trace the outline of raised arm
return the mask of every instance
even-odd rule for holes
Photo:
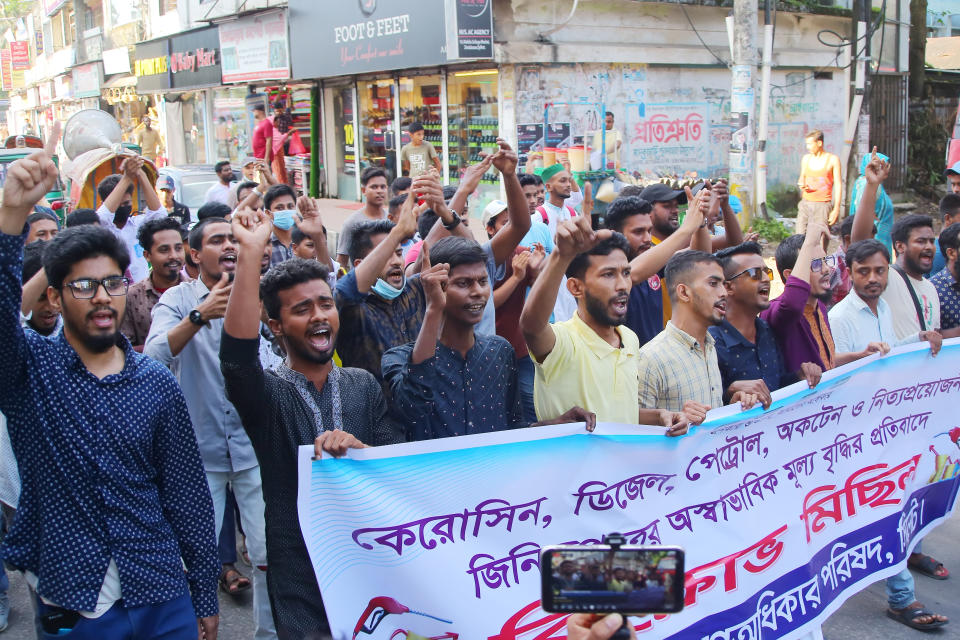
[[[714,251],[727,247],[734,246],[741,244],[744,240],[742,229],[740,223],[729,202],[729,193],[727,183],[723,180],[719,180],[713,186],[719,200],[722,215],[724,230],[724,235],[712,238],[712,245]]]
[[[102,206],[110,213],[110,217],[106,222],[102,216],[100,221],[105,223],[113,226],[113,221],[112,217],[124,199],[128,190],[131,186],[139,181],[139,173],[142,162],[141,159],[135,156],[131,156],[124,159],[120,166],[121,178],[108,197],[103,201]]]
[[[427,303],[424,318],[412,352],[410,362],[415,365],[434,357],[436,352],[436,345],[439,338],[443,323],[444,310],[446,299],[445,290],[448,279],[449,265],[445,264],[430,265],[429,248],[425,246],[422,253],[423,259],[423,270],[421,274],[421,278]]]
[[[301,196],[297,201],[297,208],[301,218],[295,222],[302,233],[313,240],[317,253],[317,261],[326,266],[331,264],[331,258],[327,241],[326,229],[323,224],[316,201],[308,196]]]
[[[236,212],[232,217],[231,226],[233,234],[239,246],[234,282],[225,310],[223,331],[229,336],[242,339],[253,339],[259,337],[260,315],[259,288],[261,261],[266,247],[269,242],[272,228],[270,217],[262,211],[246,209]]]
[[[150,183],[150,181],[142,167],[143,163],[141,160],[140,167],[137,173],[137,178],[140,190],[143,195],[149,212],[154,213],[161,213],[165,216],[167,213],[165,208],[162,204],[160,200],[154,185]]]
[[[866,239],[872,238],[876,215],[875,209],[878,190],[890,173],[890,165],[878,157],[876,153],[877,150],[875,146],[872,151],[871,158],[865,170],[865,184],[861,192],[860,199],[855,211],[851,235],[851,243]]]
[[[556,336],[549,322],[566,269],[578,254],[589,250],[604,238],[610,237],[612,232],[608,230],[594,231],[591,227],[589,217],[579,215],[576,219],[564,221],[558,225],[555,243],[555,249],[546,260],[546,265],[534,284],[526,301],[520,319],[520,326],[528,346],[537,361],[541,362],[550,354],[556,343]]]
[[[510,259],[519,243],[530,229],[531,221],[527,204],[516,171],[518,156],[504,139],[498,137],[497,142],[501,149],[493,156],[492,163],[501,172],[505,188],[508,211],[508,223],[497,232],[490,242],[495,264],[500,265]]]
[[[704,219],[703,213],[699,203],[705,190],[701,190],[696,197],[691,197],[689,193],[690,189],[686,187],[688,199],[695,204],[689,208],[683,222],[678,229],[662,242],[652,247],[632,260],[630,264],[632,281],[635,285],[644,282],[663,268],[670,257],[677,252],[688,248],[694,234],[703,227]]]
[[[376,282],[384,267],[392,254],[396,252],[401,242],[405,239],[412,236],[416,229],[416,214],[414,210],[414,197],[408,197],[402,206],[397,223],[391,230],[387,237],[367,255],[355,269],[357,289],[360,294],[366,294]]]

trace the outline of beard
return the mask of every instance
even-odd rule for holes
[[[336,343],[335,339],[328,352],[319,353],[315,350],[308,347],[304,340],[293,338],[289,336],[283,336],[283,343],[288,354],[293,354],[297,357],[311,363],[323,365],[331,360],[335,351]]]
[[[585,304],[587,312],[597,321],[604,325],[614,327],[622,324],[625,318],[618,318],[611,315],[608,308],[608,303],[585,292]]]
[[[925,275],[930,273],[931,268],[923,268],[918,261],[912,260],[908,255],[904,254],[904,265],[907,271],[915,273],[920,273]]]
[[[71,335],[76,336],[86,349],[94,353],[103,353],[116,346],[120,338],[120,331],[116,330],[110,333],[89,333],[82,325],[78,327],[67,314],[63,314],[64,327]],[[115,327],[120,327],[120,318],[116,315]]]

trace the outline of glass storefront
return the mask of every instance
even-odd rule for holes
[[[182,93],[180,99],[180,113],[186,160],[186,164],[204,164],[209,162],[206,151],[206,131],[204,121],[205,95],[203,91]]]
[[[248,124],[246,102],[247,88],[230,87],[213,90],[213,116],[216,153],[218,160],[228,160],[236,164],[250,153],[250,131]]]
[[[445,158],[449,170],[444,180],[445,184],[457,185],[466,168],[480,161],[481,154],[497,151],[496,139],[500,132],[498,97],[498,71],[494,68],[415,76],[402,76],[398,78],[361,79],[354,85],[327,86],[325,90],[332,93],[336,156],[335,165],[328,168],[339,199],[359,200],[355,171],[371,166],[383,167],[390,183],[401,173],[398,164],[399,149],[411,140],[406,128],[413,122],[423,123],[425,130],[425,141],[434,146],[442,162]],[[468,203],[470,216],[479,217],[484,206],[491,200],[500,197],[499,173],[492,169],[484,177],[477,191]],[[444,131],[448,136],[444,149]]]
[[[379,167],[387,172],[389,185],[398,175],[396,166],[397,154],[395,123],[395,81],[391,79],[358,82],[360,117],[360,171],[369,166]]]
[[[498,76],[497,69],[454,72],[447,76],[447,85],[449,154],[449,178],[451,184],[458,184],[460,178],[467,167],[480,161],[480,153],[494,153],[497,149],[496,139],[499,134]],[[500,196],[499,176],[492,167],[483,178],[479,187],[469,202],[469,210],[474,217],[478,217],[488,202]]]

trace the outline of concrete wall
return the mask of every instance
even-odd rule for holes
[[[496,58],[502,65],[503,107],[512,117],[503,117],[503,132],[513,132],[517,123],[544,122],[544,103],[584,103],[550,107],[550,122],[570,122],[573,136],[594,133],[602,124],[601,104],[616,115],[616,126],[624,136],[622,161],[625,168],[646,177],[695,173],[702,177],[727,174],[730,133],[730,73],[724,64],[730,58],[724,19],[729,9],[689,6],[684,8],[712,53],[699,42],[678,4],[616,0],[582,0],[569,25],[549,35],[543,34],[568,16],[572,2],[547,3],[531,0],[495,0]],[[812,128],[824,129],[828,149],[840,151],[847,93],[836,50],[821,45],[815,37],[822,28],[846,33],[850,19],[783,13],[778,14],[772,78],[768,156],[769,186],[795,184],[804,148],[803,135]],[[832,72],[832,78],[813,80],[814,69]]]

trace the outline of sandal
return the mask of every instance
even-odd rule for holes
[[[908,568],[916,571],[921,574],[937,580],[945,580],[949,578],[949,572],[942,563],[927,555],[921,554],[911,554],[907,564]],[[914,560],[914,556],[919,556],[920,559]]]
[[[224,569],[219,578],[219,585],[221,590],[228,595],[234,596],[251,588],[251,580],[234,568]]]
[[[915,622],[918,617],[931,617],[937,615],[932,612],[925,609],[919,602],[899,610],[892,609],[888,609],[886,613],[888,617],[914,629],[926,631],[938,628],[947,624],[948,620],[938,621],[934,620],[926,623]]]

